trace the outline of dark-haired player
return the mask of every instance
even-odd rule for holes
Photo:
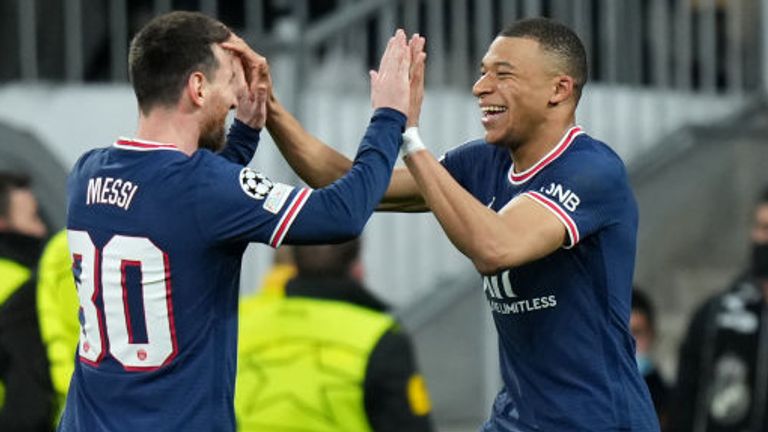
[[[249,241],[268,244],[332,242],[357,237],[386,189],[401,140],[408,105],[410,53],[402,30],[390,40],[378,73],[372,73],[372,101],[375,111],[352,169],[344,178],[325,188],[314,191],[273,182],[245,167],[253,153],[266,117],[266,63],[220,22],[197,13],[175,12],[154,19],[136,35],[130,47],[130,77],[141,109],[136,137],[120,139],[111,147],[89,151],[78,160],[68,180],[68,237],[80,302],[81,334],[77,361],[59,431],[235,431],[233,400],[236,364],[238,289],[242,255]],[[229,110],[237,107],[240,120],[230,131],[229,144],[216,154],[224,142],[224,121]]]
[[[406,131],[404,146],[407,169],[396,170],[380,208],[392,210],[432,210],[456,248],[469,257],[483,276],[483,285],[499,333],[500,365],[504,385],[482,430],[492,432],[567,431],[656,431],[659,427],[648,392],[635,364],[634,345],[629,329],[630,305],[638,214],[622,161],[608,146],[586,134],[575,122],[575,110],[587,78],[586,56],[582,43],[570,29],[549,19],[535,18],[516,22],[498,35],[482,60],[480,76],[473,88],[486,132],[484,138],[461,145],[437,161],[424,147],[415,128]],[[273,98],[267,125],[294,169],[312,186],[323,185],[345,173],[351,163],[332,149],[311,138]],[[423,92],[423,66],[413,70],[409,126],[417,124]]]

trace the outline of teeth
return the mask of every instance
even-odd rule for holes
[[[485,106],[480,108],[483,113],[498,113],[506,111],[506,107],[500,106]]]

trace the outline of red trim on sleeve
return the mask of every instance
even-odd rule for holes
[[[291,203],[283,214],[272,235],[269,243],[271,247],[275,248],[279,247],[293,222],[311,193],[311,190],[303,187],[296,195]]]
[[[558,205],[556,203],[540,193],[533,191],[529,191],[524,193],[524,194],[551,211],[564,225],[571,241],[570,245],[566,246],[568,248],[575,246],[579,242],[580,238],[578,228],[572,218]]]

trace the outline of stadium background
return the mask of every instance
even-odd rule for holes
[[[660,338],[657,355],[668,378],[674,373],[677,345],[693,308],[708,294],[725,286],[744,264],[750,204],[759,188],[768,182],[768,130],[765,95],[768,88],[768,0],[182,0],[0,0],[0,168],[32,173],[47,221],[55,230],[64,226],[64,176],[85,149],[111,144],[118,135],[132,136],[137,114],[126,71],[127,45],[134,32],[154,15],[173,9],[201,10],[229,24],[270,60],[277,95],[309,130],[348,155],[353,154],[370,113],[366,70],[374,65],[387,38],[398,25],[428,37],[427,94],[422,117],[423,136],[435,154],[482,134],[479,112],[469,90],[486,47],[504,24],[523,16],[546,15],[571,25],[587,45],[591,75],[576,120],[592,135],[609,143],[627,162],[640,206],[641,216],[636,281],[651,295],[659,310]],[[419,358],[432,394],[435,417],[442,430],[462,430],[484,418],[499,385],[495,334],[475,270],[449,243],[432,216],[376,214],[366,228],[364,252],[368,283],[378,295],[395,305],[399,316],[414,335]],[[278,181],[298,182],[266,135],[251,166]],[[253,292],[271,260],[271,249],[252,245],[244,262],[242,291]]]

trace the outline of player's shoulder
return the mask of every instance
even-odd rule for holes
[[[491,151],[493,147],[489,145],[484,139],[474,139],[472,140],[466,141],[449,149],[444,153],[449,154],[462,154],[483,153]]]
[[[562,166],[570,167],[577,169],[583,173],[592,173],[598,176],[613,176],[626,177],[626,168],[623,161],[617,153],[609,146],[604,142],[589,135],[584,131],[574,138],[573,142],[560,160]]]
[[[497,147],[489,144],[483,139],[473,139],[465,142],[449,149],[441,156],[441,160],[447,158],[457,160],[475,160],[494,157],[498,150]]]
[[[80,176],[88,177],[93,172],[100,168],[108,158],[107,155],[111,147],[102,147],[100,148],[95,148],[87,151],[78,158],[70,171],[69,178],[73,180],[82,177]]]
[[[76,168],[81,167],[98,159],[102,158],[109,149],[109,147],[103,147],[91,149],[87,151],[80,156],[75,163],[74,167]]]
[[[193,156],[191,162],[200,171],[196,174],[201,186],[200,190],[206,193],[214,193],[223,199],[243,193],[248,197],[258,200],[264,199],[274,189],[280,190],[283,195],[291,192],[294,188],[288,185],[273,182],[264,173],[228,160],[208,150],[200,149]]]
[[[189,164],[192,169],[212,170],[217,172],[226,171],[236,171],[243,168],[243,166],[230,161],[223,157],[206,149],[199,149],[189,158]]]

